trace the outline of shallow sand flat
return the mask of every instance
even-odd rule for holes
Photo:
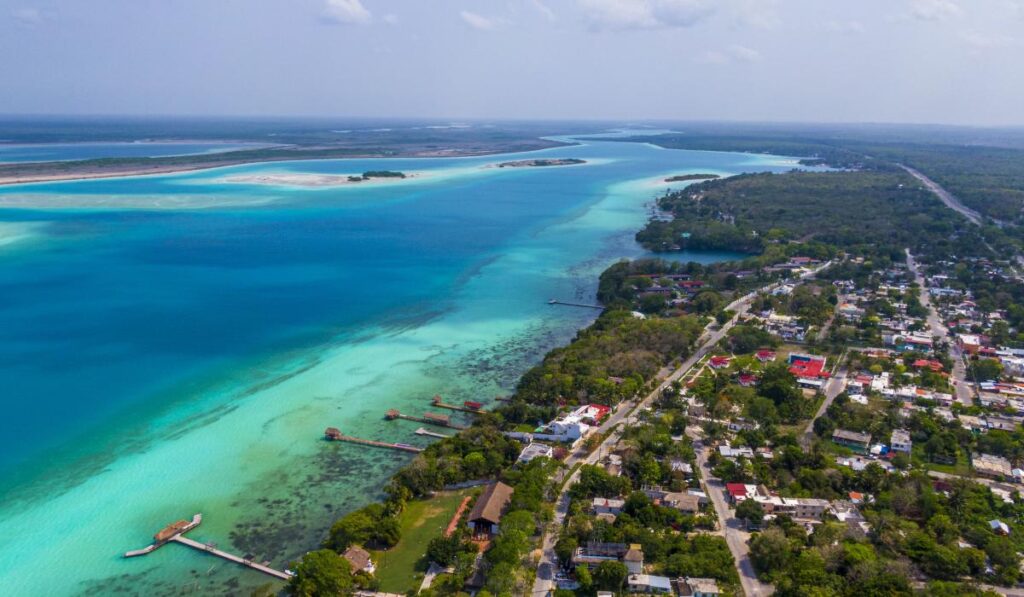
[[[256,184],[280,186],[308,187],[312,188],[344,186],[376,186],[384,183],[395,184],[431,176],[430,174],[422,172],[405,173],[405,177],[374,177],[369,179],[354,181],[349,178],[362,175],[357,173],[342,174],[285,173],[274,173],[228,176],[220,179],[218,182],[241,184]]]
[[[44,224],[35,222],[0,222],[0,249],[10,245],[28,240],[36,236],[38,229]]]
[[[258,206],[273,202],[276,198],[269,196],[244,196],[240,195],[226,196],[204,195],[155,195],[151,196],[125,195],[95,195],[75,194],[59,195],[26,193],[6,195],[0,194],[0,208],[16,208],[40,210],[108,209],[179,210],[204,209],[228,207]]]

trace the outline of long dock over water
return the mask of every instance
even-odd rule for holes
[[[604,306],[589,304],[579,303],[560,301],[556,299],[552,299],[547,303],[550,305],[557,305],[574,307],[594,309],[603,311],[605,308]]]
[[[394,420],[401,419],[459,430],[467,429],[465,426],[453,423],[447,415],[431,413],[427,413],[421,416],[407,415],[402,413],[396,409],[389,409],[384,417],[388,420]]]
[[[188,538],[183,535],[199,526],[202,521],[202,515],[198,513],[193,516],[192,521],[179,521],[169,525],[154,535],[154,542],[145,548],[125,552],[124,557],[128,558],[146,555],[171,542],[175,542],[249,568],[279,579],[287,581],[291,579],[292,573],[275,569],[247,558],[235,555],[218,549],[212,544],[205,544]]]
[[[423,448],[401,443],[396,443],[384,442],[344,435],[339,429],[331,427],[325,431],[324,436],[328,441],[340,441],[370,446],[397,450],[416,453],[422,452]]]
[[[285,581],[290,580],[292,575],[287,572],[279,571],[270,567],[218,549],[211,545],[192,540],[182,535],[178,535],[170,540],[221,558],[241,565]]]
[[[468,401],[464,402],[463,406],[454,405],[445,403],[440,395],[435,395],[433,398],[431,403],[434,407],[441,408],[474,414],[483,414],[487,411],[483,410],[481,402],[479,403]]]
[[[450,438],[451,436],[439,433],[433,432],[421,427],[414,432],[418,435],[436,438],[443,439]]]

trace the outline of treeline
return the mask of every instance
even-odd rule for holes
[[[667,134],[654,137],[636,137],[635,140],[653,143],[666,148],[713,151],[730,151],[800,157],[809,165],[825,164],[837,168],[857,169],[872,168],[882,169],[888,166],[861,153],[837,145],[832,142],[821,139],[790,137],[765,137],[753,135],[679,135]],[[623,141],[619,138],[612,140]]]
[[[934,132],[833,130],[816,132],[775,130],[745,134],[701,133],[686,135],[662,135],[655,137],[637,137],[630,140],[649,142],[668,148],[700,150],[733,151],[802,157],[801,165],[825,165],[840,169],[897,172],[900,163],[916,168],[946,188],[965,204],[985,216],[1008,224],[1006,232],[1019,242],[1024,240],[1024,152],[1019,138],[1011,139],[971,133],[974,137],[990,136],[981,140],[960,134]]]
[[[613,310],[604,312],[592,326],[580,331],[572,344],[552,350],[541,363],[522,376],[511,402],[495,411],[505,420],[512,422],[535,422],[539,419],[546,420],[562,405],[594,403],[612,405],[635,396],[658,371],[672,360],[688,356],[703,329],[697,318],[638,319],[626,311]]]
[[[709,247],[749,252],[789,241],[817,241],[855,252],[859,249],[877,251],[881,247],[892,247],[892,253],[907,246],[915,248],[937,239],[953,237],[968,226],[965,219],[947,208],[932,194],[905,173],[844,171],[818,173],[804,172],[750,174],[696,184],[682,191],[667,194],[659,200],[660,207],[676,216],[672,222],[651,222],[636,238],[651,250],[663,250],[674,245],[686,248]]]

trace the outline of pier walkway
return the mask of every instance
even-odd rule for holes
[[[451,436],[439,433],[433,432],[421,427],[414,432],[418,435],[436,438],[442,439],[446,439],[451,437]]]
[[[190,521],[179,521],[169,525],[157,533],[154,537],[154,542],[145,548],[126,552],[123,557],[130,558],[146,555],[171,542],[176,542],[238,564],[287,582],[292,577],[292,573],[277,570],[263,564],[217,549],[211,544],[205,544],[188,538],[183,535],[201,524],[203,516],[197,512]]]
[[[445,403],[440,395],[435,395],[432,400],[431,403],[434,407],[447,409],[462,412],[474,414],[483,414],[487,412],[482,409],[482,404],[468,401],[461,406]]]
[[[552,299],[548,301],[548,305],[557,305],[574,307],[594,309],[603,311],[605,308],[604,306],[589,304],[579,303],[560,301],[556,299]]]
[[[397,450],[416,453],[422,452],[423,448],[416,447],[408,444],[384,442],[360,438],[344,435],[336,428],[327,428],[324,435],[326,440],[331,441],[340,441],[370,446]]]
[[[421,416],[409,415],[403,414],[397,409],[389,409],[384,417],[388,420],[396,420],[400,419],[459,430],[463,430],[467,427],[452,422],[447,415],[431,413],[427,413]]]
[[[217,549],[211,545],[195,541],[180,534],[169,540],[174,541],[193,548],[241,565],[277,578],[286,581],[291,579],[291,574],[271,568],[269,567],[227,552]]]

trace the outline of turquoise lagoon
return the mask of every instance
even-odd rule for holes
[[[331,520],[376,498],[388,476],[409,459],[407,455],[321,441],[327,425],[364,437],[425,445],[412,424],[382,420],[386,408],[426,413],[430,397],[439,393],[455,402],[507,394],[523,371],[594,318],[592,310],[548,306],[548,298],[593,300],[598,272],[617,259],[645,254],[633,240],[665,175],[707,170],[724,174],[793,168],[791,160],[739,154],[666,150],[643,144],[587,141],[580,145],[525,154],[451,159],[339,160],[250,165],[181,174],[0,187],[0,397],[5,450],[0,455],[0,582],[5,594],[221,594],[247,591],[269,579],[174,544],[130,561],[120,554],[145,545],[163,524],[203,512],[204,524],[190,536],[282,566],[318,544]],[[230,182],[238,177],[358,173],[375,168],[421,173],[416,179],[378,184],[312,187]],[[486,165],[534,156],[585,158],[586,165],[549,168],[496,169]],[[703,261],[725,260],[730,255],[699,254]]]

